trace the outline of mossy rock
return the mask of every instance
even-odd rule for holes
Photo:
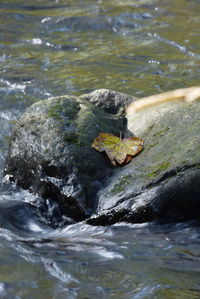
[[[101,132],[106,132],[114,134],[118,136],[126,130],[126,120],[121,109],[125,103],[128,96],[109,90],[98,90],[90,94],[79,96],[65,96],[55,97],[37,102],[29,108],[18,122],[15,127],[11,137],[9,150],[6,164],[5,173],[10,175],[10,178],[23,188],[28,189],[44,198],[49,198],[55,200],[59,205],[63,214],[77,221],[87,218],[94,210],[96,206],[96,192],[104,183],[113,170],[107,158],[102,155],[91,148],[91,144],[95,137]],[[118,106],[112,109],[106,110],[110,104],[114,105],[115,96],[117,100]],[[101,100],[101,108],[97,102],[93,103],[94,98],[98,101],[98,95]],[[104,100],[105,110],[103,108],[102,98]],[[121,98],[121,105],[118,104]]]
[[[28,189],[43,198],[48,198],[57,202],[62,213],[76,221],[87,219],[87,223],[105,225],[115,223],[120,221],[141,222],[156,220],[169,221],[179,221],[196,218],[200,218],[199,214],[200,202],[200,159],[199,155],[200,149],[199,137],[200,133],[200,103],[197,101],[190,104],[183,102],[172,102],[153,107],[140,111],[128,118],[128,125],[124,113],[124,106],[135,98],[110,90],[101,89],[81,96],[64,96],[51,98],[37,102],[28,109],[17,123],[12,133],[5,171],[13,181],[23,188]],[[114,168],[104,154],[97,152],[91,148],[91,144],[101,131],[120,136],[135,135],[145,140],[144,150],[126,166]]]
[[[192,103],[180,102],[174,101],[142,110],[129,117],[128,122],[128,129],[135,135],[143,138],[145,142],[143,151],[133,159],[131,163],[121,169],[113,176],[104,189],[99,192],[98,199],[97,215],[87,222],[95,224],[115,223],[117,221],[123,221],[140,222],[158,219],[169,221],[177,221],[195,218],[200,218],[198,211],[200,207],[200,144],[199,140],[200,132],[200,102],[198,101]]]

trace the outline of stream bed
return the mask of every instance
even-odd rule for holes
[[[36,101],[52,96],[71,94],[79,95],[100,88],[109,88],[140,97],[173,89],[199,85],[200,67],[200,35],[199,0],[108,0],[43,0],[28,1],[22,0],[0,0],[0,196],[0,298],[13,299],[48,298],[91,299],[95,298],[136,299],[170,299],[175,298],[186,299],[200,298],[200,224],[195,221],[162,225],[154,223],[132,224],[120,223],[112,226],[100,227],[86,225],[84,222],[66,226],[61,220],[52,222],[52,217],[56,218],[59,213],[56,206],[47,201],[40,207],[41,199],[8,183],[3,176],[3,172],[10,135],[13,127],[26,108]]]

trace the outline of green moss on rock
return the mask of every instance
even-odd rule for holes
[[[68,121],[72,120],[76,117],[79,110],[80,110],[80,106],[79,105],[74,99],[74,98],[61,97],[59,98],[55,98],[54,102],[51,105],[48,110],[48,116],[53,118],[59,121]]]
[[[147,174],[148,177],[153,177],[158,175],[162,172],[168,169],[166,168],[169,168],[170,164],[169,162],[168,162],[164,162],[158,165],[157,166],[153,171]]]
[[[118,183],[114,185],[112,190],[110,191],[110,195],[116,195],[124,191],[125,191],[126,187],[133,182],[134,178],[132,175],[127,175],[123,177],[122,178]]]

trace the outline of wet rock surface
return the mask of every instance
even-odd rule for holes
[[[92,217],[88,222],[92,224],[111,224],[119,221],[140,222],[150,221],[156,219],[162,221],[178,221],[195,218],[199,218],[198,211],[200,207],[200,144],[199,140],[200,132],[200,105],[198,101],[192,103],[178,102],[173,102],[164,104],[145,109],[130,116],[128,120],[128,129],[137,136],[139,136],[145,140],[144,150],[128,165],[118,169],[118,172],[114,174],[104,189],[100,190],[99,194],[97,210],[97,215]]]
[[[126,120],[119,108],[121,109],[124,103],[133,100],[132,96],[127,96],[113,91],[105,90],[100,90],[80,97],[72,96],[66,96],[51,98],[37,102],[29,108],[18,122],[12,134],[8,156],[5,170],[5,174],[11,175],[11,179],[24,189],[28,189],[42,197],[51,199],[55,201],[59,204],[62,213],[76,221],[82,220],[88,217],[94,210],[96,206],[95,196],[97,192],[102,186],[112,171],[109,161],[102,155],[91,148],[91,144],[94,138],[102,131],[109,132],[117,135],[126,130]],[[109,105],[113,106],[115,97],[121,104],[114,108],[114,113],[109,113],[98,107],[98,101],[102,105],[105,100],[106,110],[110,110]]]
[[[124,114],[124,106],[135,98],[113,91],[102,89],[78,97],[74,96],[65,96],[52,98],[38,102],[29,108],[18,122],[12,134],[5,172],[14,181],[23,188],[31,190],[43,198],[48,198],[57,202],[62,213],[76,221],[87,219],[88,224],[103,225],[112,224],[120,221],[137,222],[144,222],[153,220],[168,221],[177,221],[195,218],[200,218],[198,214],[200,206],[200,144],[199,140],[200,126],[200,105],[199,101],[191,103],[179,102],[172,102],[148,108],[134,114],[128,117],[128,124]],[[131,134],[143,138],[145,142],[144,150],[127,165],[122,167],[113,168],[105,155],[97,152],[91,148],[92,141],[100,132],[104,132],[126,136]]]

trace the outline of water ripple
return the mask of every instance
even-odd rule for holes
[[[26,84],[17,83],[13,83],[7,80],[1,78],[0,80],[0,84],[4,85],[2,86],[4,87],[0,87],[0,91],[5,91],[10,92],[19,90],[20,91],[23,93],[24,93],[26,88]]]
[[[196,53],[193,52],[189,50],[184,46],[181,45],[174,41],[169,40],[160,36],[159,34],[155,33],[148,33],[149,36],[154,38],[159,41],[167,44],[177,49],[184,54],[188,55],[189,56],[193,57],[197,59],[200,59],[200,54]]]
[[[53,276],[64,282],[69,284],[70,282],[74,282],[78,283],[80,282],[69,274],[64,272],[57,264],[57,263],[52,261],[51,259],[45,258],[41,258],[41,262],[42,262],[46,270]]]

